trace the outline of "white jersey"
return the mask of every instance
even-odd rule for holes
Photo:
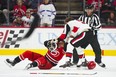
[[[71,21],[70,21],[65,25],[64,30],[60,37],[61,39],[65,39],[71,37],[75,37],[85,31],[89,31],[87,30],[92,28],[91,27],[90,28],[88,24],[84,24],[83,22],[77,20],[73,20]]]
[[[38,8],[38,13],[41,19],[41,20],[40,24],[47,23],[48,24],[52,24],[52,20],[54,19],[56,14],[56,10],[53,4],[48,4],[44,5],[46,4],[41,4]]]
[[[34,19],[34,16],[30,15],[32,16],[28,18],[29,17],[24,16],[22,17],[23,25],[26,27],[30,27],[30,26]]]
[[[76,20],[74,20],[67,23],[68,24],[70,28],[70,32],[69,32],[71,37],[72,35],[74,37],[78,35],[84,31],[86,30],[84,29],[91,29],[88,24],[84,24],[83,22]]]

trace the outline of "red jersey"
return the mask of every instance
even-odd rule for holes
[[[63,47],[59,47],[61,48],[58,48],[52,52],[48,50],[48,51],[45,56],[49,61],[55,64],[59,64],[58,63],[62,58],[64,56],[65,52]]]
[[[17,17],[15,16],[20,16],[21,17],[25,15],[26,11],[26,6],[22,5],[20,8],[18,5],[15,5],[14,8],[14,16]]]

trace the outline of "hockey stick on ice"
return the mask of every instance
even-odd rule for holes
[[[29,74],[37,74],[50,75],[96,75],[97,73],[98,72],[90,73],[68,73],[56,72],[51,72],[53,73],[49,72],[45,73],[44,72],[40,73],[36,73],[33,72]]]

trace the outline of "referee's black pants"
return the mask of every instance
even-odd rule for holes
[[[98,41],[97,34],[93,35],[95,34],[93,34],[89,41],[88,41],[80,46],[85,49],[89,44],[90,44],[95,54],[95,62],[100,63],[101,63],[101,50],[100,45]],[[77,56],[79,56],[75,54],[74,56],[73,54],[73,62],[79,62],[77,60]],[[75,51],[72,52],[76,53],[76,49]],[[91,32],[93,32],[92,30]],[[89,30],[89,32],[90,32],[90,31]]]

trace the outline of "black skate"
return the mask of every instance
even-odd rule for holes
[[[107,66],[105,64],[101,62],[102,63],[97,63],[100,67],[105,68]]]
[[[25,68],[25,70],[27,70],[31,68],[33,68],[33,67],[32,63],[29,63]]]
[[[5,62],[9,67],[11,67],[15,65],[15,63],[9,59],[6,59]]]
[[[66,63],[58,67],[63,67],[64,68],[69,67],[73,65],[70,61],[67,61]]]

